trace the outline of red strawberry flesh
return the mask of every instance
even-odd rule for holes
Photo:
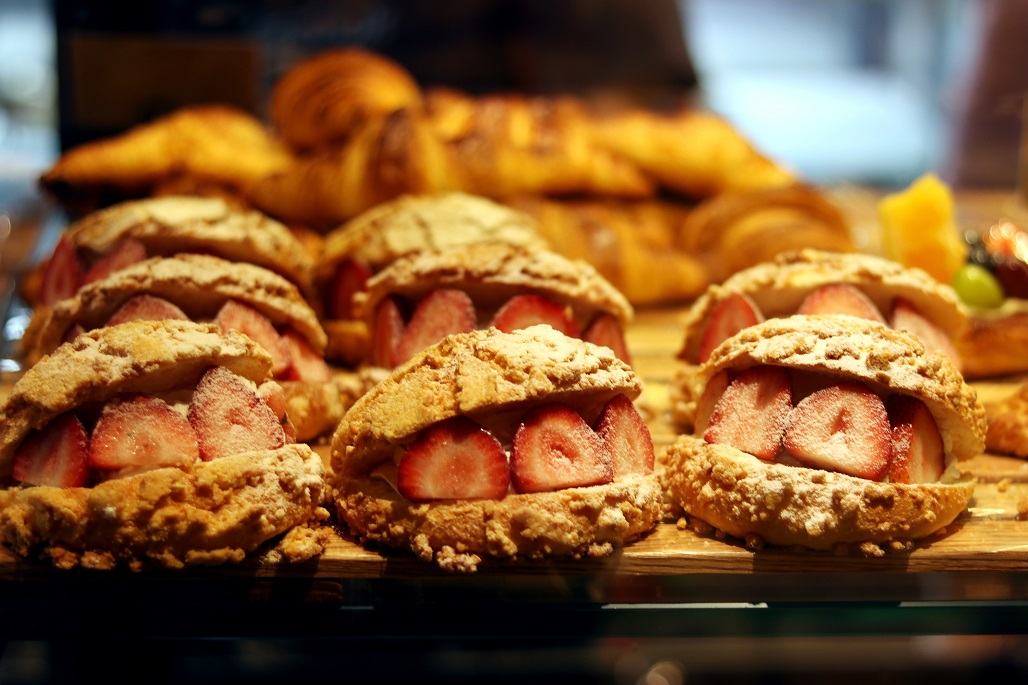
[[[651,434],[642,417],[632,402],[624,395],[617,395],[606,404],[599,417],[596,432],[604,442],[611,456],[613,469],[613,478],[616,479],[631,475],[643,475],[652,473],[655,459],[654,449]]]
[[[397,489],[407,499],[418,502],[446,499],[502,499],[509,491],[510,475],[507,457],[500,443],[485,429],[465,417],[455,417],[426,428],[407,449],[398,466]]]
[[[43,271],[39,297],[39,304],[49,306],[63,299],[69,298],[76,293],[83,283],[85,275],[85,267],[74,246],[67,236],[62,236],[57,243],[54,250]]]
[[[525,294],[512,297],[497,311],[492,320],[491,325],[504,332],[509,332],[540,324],[546,324],[570,337],[579,337],[579,329],[570,308],[542,295],[536,294]]]
[[[770,366],[758,366],[741,371],[729,384],[715,405],[703,435],[706,442],[716,444],[725,444],[763,459],[771,460],[779,453],[791,408],[791,379],[786,369]]]
[[[897,394],[890,397],[886,406],[892,432],[892,444],[889,481],[903,483],[925,483],[938,481],[945,470],[945,457],[943,441],[935,420],[927,406],[916,398]]]
[[[552,491],[564,488],[596,485],[611,482],[613,475],[612,459],[605,443],[574,410],[564,404],[552,403],[536,408],[523,418],[514,435],[510,464],[514,490],[521,493]]]
[[[941,353],[945,355],[960,369],[962,361],[956,348],[950,339],[942,329],[926,317],[910,302],[901,298],[897,298],[893,305],[890,324],[893,329],[906,331],[920,340],[929,353]]]
[[[887,323],[878,308],[870,298],[854,286],[847,284],[827,284],[816,289],[805,298],[796,312],[800,315],[847,315]]]
[[[277,415],[242,379],[223,367],[212,367],[205,372],[194,391],[188,414],[188,418],[197,435],[201,458],[205,461],[246,452],[278,449],[286,443],[285,433]]]
[[[871,480],[880,480],[888,469],[892,446],[891,433],[888,416],[883,401],[874,392],[857,383],[843,382],[814,392],[799,402],[790,415],[790,422],[785,434],[784,445],[787,452],[808,466],[833,471]]]
[[[758,307],[748,296],[737,293],[731,293],[717,303],[707,320],[701,337],[698,354],[698,362],[702,363],[708,360],[714,349],[724,341],[746,328],[761,322],[764,318]]]
[[[273,359],[272,373],[278,377],[289,368],[291,362],[289,349],[270,320],[255,308],[234,300],[229,300],[221,308],[214,319],[223,332],[235,330],[249,337],[267,351]]]
[[[133,239],[127,239],[118,243],[110,252],[98,259],[86,273],[83,282],[87,283],[106,278],[115,272],[146,259],[146,250],[142,243]]]
[[[372,363],[383,368],[391,368],[401,363],[398,347],[405,326],[402,313],[398,301],[394,298],[387,298],[382,301],[376,309],[372,339],[372,348],[371,353]]]
[[[158,397],[135,395],[109,401],[104,407],[92,433],[88,460],[92,467],[105,470],[115,470],[132,467],[187,467],[200,458],[197,437],[187,418]]]
[[[704,434],[717,403],[721,398],[734,376],[730,370],[722,370],[713,376],[707,383],[698,401],[694,422],[694,434],[699,435]]]
[[[42,429],[31,432],[17,449],[13,461],[13,476],[15,480],[28,485],[49,486],[63,488],[86,486],[89,478],[88,460],[89,437],[82,423],[74,414],[66,413],[58,416]]]
[[[112,326],[131,321],[189,320],[188,316],[176,305],[165,299],[146,294],[142,294],[133,297],[126,301],[108,320],[105,325]]]
[[[606,313],[600,313],[594,317],[581,336],[585,341],[611,349],[619,359],[631,366],[631,358],[620,323],[613,315]]]
[[[468,332],[475,329],[477,322],[476,311],[470,298],[464,291],[453,289],[436,289],[427,294],[416,307],[410,321],[404,330],[397,344],[395,357],[398,363],[404,362],[422,350],[452,334]]]
[[[371,276],[371,270],[362,262],[356,260],[346,259],[339,264],[329,290],[330,294],[328,309],[329,314],[333,319],[346,320],[354,319],[356,315],[353,299],[354,295],[365,290],[367,281]]]
[[[291,365],[282,378],[309,383],[318,383],[322,384],[330,382],[332,377],[331,370],[323,358],[305,338],[293,328],[284,330],[281,337],[284,344],[288,347]]]

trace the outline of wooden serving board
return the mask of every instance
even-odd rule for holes
[[[691,574],[820,573],[875,572],[887,573],[975,571],[1000,572],[1028,570],[1028,460],[985,454],[970,460],[961,467],[977,476],[979,483],[969,509],[942,533],[909,550],[873,557],[771,548],[749,550],[740,541],[702,536],[673,522],[663,523],[652,533],[605,558],[524,563],[483,563],[479,574],[643,576],[671,576]],[[641,311],[626,335],[635,366],[646,387],[641,402],[651,410],[650,426],[658,452],[678,436],[668,414],[668,388],[678,366],[675,356],[682,337],[684,309]],[[364,549],[342,532],[333,537],[321,558],[297,565],[263,562],[258,554],[242,565],[214,572],[268,577],[353,578],[403,578],[440,576],[443,572],[408,555]],[[0,579],[54,573],[43,566],[18,560],[11,552],[0,549]],[[981,384],[982,396],[996,397],[1017,387],[1015,381]],[[317,450],[327,459],[328,445],[318,445]]]

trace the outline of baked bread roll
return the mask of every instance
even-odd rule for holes
[[[687,365],[677,373],[672,393],[673,415],[681,424],[690,425],[702,385],[696,377],[697,365],[703,363],[721,342],[743,328],[764,320],[800,314],[846,314],[879,321],[917,335],[930,350],[944,352],[959,369],[960,359],[955,344],[967,323],[967,314],[953,290],[940,284],[923,271],[870,255],[828,252],[809,249],[780,255],[774,260],[739,272],[721,284],[711,286],[688,310],[684,319],[684,340],[677,357]]]
[[[963,362],[963,372],[968,379],[977,379],[1006,376],[1028,372],[1028,357],[1025,353],[1028,348],[1028,303],[1024,300],[1008,298],[1003,305],[995,310],[987,311],[977,310],[970,315],[968,325],[956,343]]]
[[[955,462],[977,455],[984,449],[985,415],[977,396],[945,355],[928,353],[917,338],[878,323],[849,316],[794,316],[753,325],[720,344],[698,371],[704,389],[694,435],[680,437],[663,456],[662,480],[671,515],[684,513],[754,546],[765,543],[825,550],[848,545],[860,546],[864,553],[881,554],[881,545],[904,544],[940,531],[963,512],[974,490],[974,477],[960,474]]]
[[[122,563],[134,569],[155,565],[170,568],[238,562],[271,539],[326,514],[320,506],[324,492],[323,461],[308,445],[291,443],[278,385],[268,379],[272,358],[252,340],[234,332],[222,335],[215,326],[175,321],[127,323],[90,332],[59,348],[23,374],[0,411],[0,540],[23,557],[46,557],[59,567],[111,568]]]
[[[439,250],[469,244],[495,242],[521,246],[531,249],[545,249],[549,244],[539,235],[535,222],[528,216],[485,198],[457,192],[431,195],[405,195],[367,211],[332,231],[325,238],[315,280],[322,295],[323,324],[329,336],[328,358],[354,365],[367,357],[369,334],[364,322],[355,319],[353,296],[364,289],[368,278],[400,257],[428,250]]]
[[[271,355],[273,377],[283,388],[298,440],[307,441],[332,429],[356,394],[356,382],[347,375],[334,373],[322,358],[327,339],[316,315],[293,284],[274,273],[255,265],[232,262],[208,255],[184,254],[171,257],[156,257],[131,265],[84,286],[73,296],[37,311],[22,340],[26,360],[30,365],[80,333],[123,321],[177,319],[216,323],[225,331],[236,329],[256,339]]]
[[[601,556],[653,529],[660,515],[660,491],[652,472],[652,439],[631,402],[641,390],[633,371],[608,350],[565,336],[545,325],[510,333],[482,330],[448,337],[400,367],[356,403],[341,422],[333,438],[331,458],[335,502],[339,518],[359,540],[409,551],[450,571],[474,571],[482,561]]]
[[[625,297],[586,262],[569,260],[556,253],[497,243],[480,243],[443,250],[420,252],[396,260],[368,280],[366,290],[355,295],[358,316],[365,321],[371,334],[370,364],[391,369],[447,335],[491,326],[507,332],[544,322],[572,337],[577,337],[612,348],[622,360],[631,363],[623,331],[635,312]]]

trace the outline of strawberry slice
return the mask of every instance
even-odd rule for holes
[[[133,297],[126,301],[108,320],[105,325],[112,326],[131,321],[144,320],[142,321],[175,320],[189,321],[189,317],[176,305],[165,299],[146,294],[142,294]]]
[[[612,457],[604,442],[576,411],[561,403],[552,403],[536,408],[523,418],[514,435],[510,463],[512,481],[516,492],[525,493],[550,491],[564,488],[596,485],[611,482],[613,478]]]
[[[291,362],[289,349],[269,319],[253,307],[231,299],[221,307],[214,320],[224,333],[234,329],[249,337],[270,353],[273,360],[272,373],[277,377],[288,369]]]
[[[374,365],[386,368],[392,368],[402,363],[398,350],[398,346],[403,333],[405,324],[398,300],[391,297],[383,300],[376,310],[372,340],[371,360]]]
[[[212,367],[204,373],[195,389],[188,412],[188,420],[197,434],[200,456],[205,461],[246,452],[277,449],[286,443],[285,433],[278,417],[275,413],[242,379],[223,367]]]
[[[585,341],[611,349],[617,357],[631,366],[631,358],[621,326],[616,317],[607,313],[598,313],[586,328],[582,336]]]
[[[808,466],[834,471],[871,480],[880,480],[887,471],[892,450],[889,420],[883,401],[875,393],[858,383],[845,382],[818,390],[799,402],[790,415],[790,422],[785,434],[784,445],[787,452]]]
[[[715,407],[734,378],[734,374],[728,370],[722,370],[716,374],[708,381],[698,402],[694,422],[694,435],[704,435]]]
[[[809,315],[842,314],[886,323],[884,317],[870,298],[854,286],[847,284],[827,284],[816,289],[805,298],[797,311],[798,314]]]
[[[930,411],[922,401],[909,396],[896,394],[889,397],[886,406],[892,432],[892,445],[889,469],[889,481],[903,483],[918,483],[935,482],[940,479],[945,469],[944,445],[936,422]]]
[[[88,464],[89,438],[81,421],[73,413],[64,413],[57,417],[41,430],[32,431],[17,449],[13,461],[13,478],[23,484],[65,488],[86,486],[89,475]]]
[[[85,275],[85,267],[72,243],[66,236],[62,236],[57,243],[54,250],[43,271],[39,295],[39,305],[50,306],[59,301],[73,296],[82,285]]]
[[[540,324],[546,324],[570,337],[579,337],[579,330],[570,307],[558,303],[547,297],[537,294],[523,294],[512,297],[495,313],[490,325],[504,332],[509,332]]]
[[[340,263],[332,280],[329,290],[329,300],[327,308],[331,318],[341,320],[350,320],[355,318],[356,314],[352,297],[357,293],[365,290],[367,281],[372,275],[370,268],[362,262],[356,260],[348,259]]]
[[[698,361],[702,363],[708,360],[714,349],[721,343],[745,328],[761,322],[765,319],[762,313],[752,299],[745,295],[737,293],[731,293],[716,305],[708,318],[701,337],[698,356]]]
[[[108,253],[95,262],[91,268],[86,272],[83,283],[88,283],[105,278],[117,271],[144,260],[147,256],[146,249],[139,241],[132,239],[127,239],[120,242]]]
[[[281,385],[274,381],[266,381],[257,388],[256,395],[266,403],[278,419],[283,429],[286,444],[296,444],[296,429],[288,414],[288,402],[284,391]]]
[[[653,473],[655,457],[651,433],[635,406],[625,395],[617,395],[606,404],[599,417],[596,432],[605,444],[612,460],[614,480],[629,475]]]
[[[92,433],[88,461],[92,467],[104,470],[116,470],[131,467],[159,468],[164,467],[188,467],[200,458],[196,434],[186,417],[159,398],[145,395],[133,395],[112,400],[105,404]]]
[[[507,457],[499,441],[485,429],[465,417],[455,417],[433,425],[421,432],[417,438],[408,448],[398,464],[397,487],[400,494],[409,500],[419,502],[443,499],[501,499],[508,493],[510,478]]]
[[[927,318],[911,302],[898,297],[893,304],[890,320],[890,325],[893,329],[906,331],[920,340],[929,353],[943,353],[960,369],[962,361],[956,348],[950,339],[942,329]]]
[[[291,328],[283,331],[281,338],[288,349],[291,365],[283,376],[284,379],[312,383],[331,383],[332,375],[328,365],[323,358],[299,332]]]
[[[470,298],[464,291],[453,289],[436,289],[427,294],[416,307],[410,321],[404,330],[397,344],[395,358],[401,364],[422,350],[452,334],[468,332],[475,329],[477,320],[474,304]]]
[[[771,460],[779,453],[791,408],[791,378],[787,370],[780,367],[766,366],[757,366],[742,371],[731,381],[714,407],[703,435],[707,443],[726,444],[763,459]]]

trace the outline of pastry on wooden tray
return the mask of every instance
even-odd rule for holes
[[[150,257],[170,255],[182,252],[202,252],[238,262],[252,263],[275,272],[293,282],[313,304],[315,300],[312,278],[314,260],[297,237],[285,226],[255,211],[240,211],[219,198],[184,196],[167,196],[150,199],[126,201],[89,214],[71,224],[59,240],[52,255],[43,263],[25,294],[31,304],[44,306],[71,296],[84,283],[101,278],[115,270]]]
[[[974,491],[974,477],[961,473],[955,464],[984,451],[985,410],[948,357],[927,351],[919,339],[876,322],[849,316],[817,315],[769,320],[747,328],[717,346],[696,374],[703,388],[693,434],[682,436],[661,455],[661,475],[670,515],[684,514],[701,529],[707,525],[756,547],[766,544],[828,550],[851,547],[873,556],[941,531],[964,511]]]
[[[239,562],[269,540],[328,514],[321,506],[325,488],[323,460],[307,445],[293,441],[280,385],[270,380],[271,356],[249,338],[233,331],[223,335],[215,325],[176,321],[137,321],[91,331],[60,347],[22,375],[0,410],[0,540],[21,556],[49,558],[56,567],[111,568],[115,566],[176,568]],[[302,558],[310,549],[304,544],[291,549],[289,541],[303,536],[287,535],[279,544],[286,558]]]
[[[793,315],[843,314],[879,322],[917,335],[929,350],[943,352],[960,368],[960,358],[954,343],[967,325],[967,314],[952,289],[940,284],[923,271],[870,255],[830,252],[808,249],[779,255],[776,259],[739,272],[721,284],[712,286],[688,309],[684,321],[684,339],[677,357],[686,364],[677,374],[673,386],[672,409],[675,420],[686,426],[691,424],[702,387],[697,378],[697,366],[705,362],[720,343],[744,328],[765,320]]]
[[[566,334],[609,347],[623,360],[630,362],[623,330],[635,313],[626,298],[585,261],[573,261],[552,252],[495,243],[483,243],[442,250],[420,252],[395,261],[368,280],[366,290],[355,295],[358,314],[371,330],[371,365],[393,369],[445,336],[493,326],[505,332],[544,322]]]
[[[992,453],[1005,454],[1028,459],[1028,380],[1021,380],[1015,391],[1003,397],[985,401],[984,403],[988,424],[986,443],[987,450]]]
[[[124,321],[174,319],[216,323],[225,331],[235,329],[250,336],[272,355],[272,377],[282,385],[298,440],[308,441],[334,428],[361,385],[349,372],[335,371],[322,359],[327,337],[312,309],[293,284],[273,272],[251,264],[232,262],[208,255],[184,254],[171,257],[154,257],[126,267],[80,288],[75,295],[37,311],[22,340],[26,361],[31,364],[80,333]]]
[[[475,571],[479,565],[498,561],[601,556],[653,529],[661,515],[660,489],[652,472],[654,455],[650,433],[632,403],[641,387],[630,367],[608,350],[564,335],[547,326],[535,326],[508,334],[492,329],[450,336],[414,356],[353,405],[334,434],[331,457],[335,502],[339,518],[359,540],[406,551],[451,571]]]
[[[542,250],[549,245],[538,233],[536,224],[529,216],[487,199],[463,193],[444,193],[429,195],[406,195],[365,212],[326,235],[314,282],[322,295],[323,324],[329,336],[328,358],[352,364],[365,359],[369,334],[364,322],[357,319],[353,302],[354,294],[365,289],[367,279],[398,258],[428,250],[437,250],[477,243],[495,242]]]

